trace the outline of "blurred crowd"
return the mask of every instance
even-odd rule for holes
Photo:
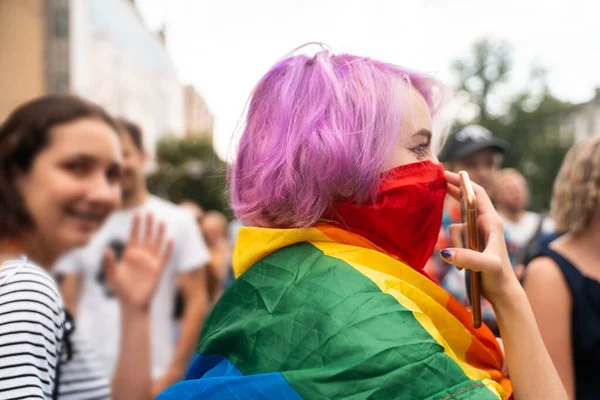
[[[600,220],[598,192],[600,183],[600,138],[589,139],[575,145],[568,153],[555,180],[550,210],[534,212],[528,210],[529,189],[526,180],[517,169],[501,168],[503,155],[511,149],[508,144],[498,139],[485,127],[472,125],[462,129],[449,138],[440,156],[447,170],[457,172],[463,170],[489,194],[504,224],[506,242],[514,272],[523,284],[534,311],[543,339],[571,399],[596,398],[600,393],[595,385],[600,341],[600,313],[600,278],[598,244],[600,229]],[[437,248],[425,268],[431,276],[465,306],[470,307],[465,280],[465,271],[444,262],[439,256],[439,251],[450,246],[450,225],[462,222],[460,206],[457,201],[447,196]],[[496,334],[500,334],[492,306],[483,299],[483,319]]]
[[[16,208],[23,200],[29,214],[13,224],[1,223],[0,243],[5,262],[15,262],[27,249],[27,257],[51,270],[57,279],[65,307],[77,328],[77,333],[94,352],[94,362],[103,373],[102,378],[84,378],[63,368],[58,398],[83,398],[99,394],[98,387],[111,386],[117,399],[119,386],[109,380],[119,378],[124,355],[136,345],[125,338],[123,312],[134,302],[130,297],[146,284],[141,274],[130,281],[116,275],[114,266],[136,269],[136,252],[131,249],[132,234],[138,227],[140,215],[152,215],[155,222],[163,222],[164,237],[172,241],[147,305],[148,318],[151,389],[148,397],[154,398],[165,389],[183,379],[193,357],[201,330],[207,315],[233,280],[232,259],[240,222],[188,199],[176,204],[149,193],[144,171],[149,159],[142,132],[135,122],[111,117],[97,106],[72,96],[50,96],[21,106],[3,125],[0,137],[0,161],[3,171],[0,207],[15,207],[5,213],[19,215]],[[600,216],[598,198],[600,187],[600,138],[576,144],[568,154],[556,180],[550,211],[534,212],[528,210],[529,187],[519,170],[502,168],[502,159],[511,148],[485,127],[471,124],[450,136],[438,158],[449,172],[467,171],[472,180],[485,189],[502,219],[511,263],[530,300],[545,343],[569,394],[590,392],[600,358],[600,275],[599,262]],[[469,308],[464,272],[443,261],[438,252],[451,246],[450,225],[461,222],[461,208],[455,199],[447,195],[436,249],[426,265],[425,272],[464,305]],[[483,320],[496,334],[500,334],[492,305],[483,301]],[[31,169],[40,157],[57,157],[42,170]],[[81,139],[58,140],[59,136],[75,133]],[[30,222],[34,230],[22,231],[23,221]],[[55,354],[50,364],[56,364],[61,356]],[[76,350],[86,354],[88,346]],[[154,257],[146,252],[137,257]],[[9,191],[21,191],[17,198]],[[55,164],[59,171],[51,175]],[[0,309],[1,319],[7,310]],[[25,380],[23,371],[17,378]],[[118,137],[118,145],[110,141]],[[144,226],[152,226],[147,218]]]
[[[151,213],[165,222],[167,232],[173,240],[173,249],[151,306],[151,334],[152,374],[156,381],[153,391],[156,395],[172,384],[183,378],[201,330],[203,320],[213,304],[217,301],[231,279],[232,272],[231,267],[232,247],[229,235],[229,221],[220,211],[206,210],[192,200],[185,200],[177,205],[149,193],[144,172],[149,157],[143,146],[143,131],[133,122],[121,119],[117,121],[122,129],[123,165],[121,180],[122,199],[121,208],[112,214],[85,247],[76,249],[60,258],[52,271],[57,274],[66,308],[76,320],[80,333],[89,339],[91,345],[98,349],[98,357],[110,376],[114,374],[118,357],[120,339],[118,325],[118,302],[107,280],[103,255],[106,248],[112,249],[118,260],[122,255],[135,213]]]
[[[117,398],[153,398],[166,388],[184,377],[195,349],[207,313],[232,280],[232,239],[236,227],[219,211],[207,210],[189,199],[178,205],[149,193],[144,172],[149,159],[142,131],[135,122],[110,116],[99,106],[74,96],[57,95],[38,98],[21,106],[2,124],[0,161],[4,168],[0,200],[3,209],[0,227],[0,253],[3,263],[20,265],[13,275],[3,266],[1,281],[14,280],[16,290],[3,293],[0,315],[0,323],[20,346],[11,361],[16,373],[3,376],[9,383],[7,397],[36,395],[38,388],[47,397],[82,399],[87,398]],[[39,304],[45,304],[51,315],[45,315],[56,327],[33,340],[28,336],[38,317],[28,323],[19,320]],[[38,293],[57,292],[47,281],[17,280],[29,266],[34,274],[38,265],[50,271],[59,284],[61,298],[45,295],[43,301],[35,298]],[[47,363],[27,365],[29,359],[34,356],[22,342],[53,349]],[[154,249],[139,247],[136,238],[157,235]],[[143,322],[128,315],[131,309],[148,317]],[[134,380],[144,378],[147,367],[149,381],[136,385]],[[60,354],[61,342],[69,351],[69,355]],[[75,360],[60,367],[66,356]],[[22,302],[23,310],[9,304]],[[42,388],[36,376],[43,373]],[[136,391],[144,385],[147,393]],[[54,393],[48,389],[54,381]],[[8,282],[1,289],[11,288]],[[146,348],[144,334],[148,335]]]

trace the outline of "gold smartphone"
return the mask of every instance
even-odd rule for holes
[[[467,171],[459,171],[460,182],[459,186],[460,192],[460,201],[462,222],[467,228],[464,232],[463,243],[466,248],[476,251],[480,251],[477,224],[477,200],[469,177]],[[476,271],[465,270],[465,278],[468,296],[472,310],[473,324],[475,328],[479,328],[482,322],[481,311],[481,273]]]

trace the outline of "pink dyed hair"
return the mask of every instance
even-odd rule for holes
[[[251,94],[244,127],[235,162],[231,167],[229,177],[231,204],[236,216],[246,224],[252,226],[283,228],[312,226],[337,201],[350,197],[363,201],[373,197],[379,184],[386,162],[390,158],[401,133],[401,120],[410,110],[407,83],[412,85],[425,99],[434,118],[445,102],[447,89],[434,78],[399,67],[371,59],[347,54],[334,55],[325,49],[312,56],[300,55],[290,56],[275,64],[259,82]]]

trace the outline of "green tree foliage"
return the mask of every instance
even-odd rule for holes
[[[488,40],[481,40],[473,44],[470,57],[462,60],[457,60],[453,62],[452,69],[458,80],[457,90],[467,94],[471,103],[478,107],[478,120],[484,126],[494,119],[490,108],[490,100],[502,86],[509,81],[510,73],[512,67],[511,48],[507,43],[502,42],[498,43]]]
[[[454,62],[452,68],[458,82],[456,92],[467,96],[468,101],[475,106],[477,113],[471,120],[458,122],[452,131],[456,132],[462,126],[473,123],[481,124],[489,129],[497,136],[507,141],[511,146],[504,159],[503,167],[512,167],[522,172],[528,181],[531,193],[530,208],[534,210],[548,209],[554,180],[564,156],[573,143],[573,137],[560,129],[561,123],[568,114],[573,111],[574,106],[556,98],[549,92],[546,80],[546,71],[541,68],[533,68],[527,87],[515,93],[505,94],[512,69],[512,54],[509,44],[483,40],[474,44],[470,56]]]
[[[179,138],[168,136],[158,142],[156,155],[158,167],[148,178],[148,185],[151,192],[160,196],[167,197],[172,201],[177,203],[183,200],[192,200],[198,203],[204,210],[218,210],[231,217],[231,212],[227,204],[226,195],[226,182],[225,177],[226,165],[216,154],[211,142],[205,139],[193,138]]]

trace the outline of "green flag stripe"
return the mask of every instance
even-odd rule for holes
[[[376,284],[342,260],[324,255],[319,249],[307,243],[301,243],[278,250],[259,261],[238,278],[223,296],[207,320],[199,346],[199,353],[223,355],[245,375],[269,372],[280,372],[303,398],[343,399],[428,399],[457,398],[498,399],[482,383],[468,379],[463,372],[416,320],[411,312],[398,303],[392,296],[381,292]]]

